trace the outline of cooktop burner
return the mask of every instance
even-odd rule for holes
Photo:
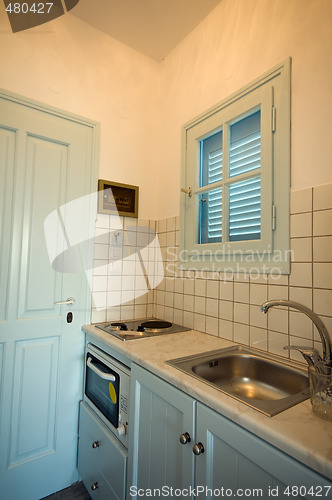
[[[149,319],[132,320],[120,322],[104,323],[96,324],[95,326],[112,335],[124,341],[160,335],[165,334],[181,332],[190,330],[189,328],[166,321],[161,320],[154,318],[147,318]]]
[[[166,321],[158,320],[150,320],[148,321],[144,321],[140,326],[145,330],[152,331],[156,332],[163,331],[166,329],[170,329],[173,325],[172,323]]]

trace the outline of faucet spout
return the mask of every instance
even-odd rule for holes
[[[323,356],[323,362],[328,366],[332,366],[332,346],[330,337],[328,332],[324,324],[320,318],[310,309],[298,303],[292,301],[280,299],[281,300],[271,300],[264,302],[261,306],[261,311],[266,314],[270,307],[279,306],[286,306],[298,310],[302,312],[310,318],[316,327],[320,336],[322,344]]]

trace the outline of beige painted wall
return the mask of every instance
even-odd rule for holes
[[[332,142],[329,138],[330,120],[332,113],[331,85],[332,75],[332,0],[223,0],[209,16],[160,64],[121,44],[68,14],[43,26],[12,35],[1,1],[0,6],[0,87],[99,121],[101,125],[101,142],[99,176],[112,180],[140,185],[140,217],[152,219],[171,217],[179,214],[180,185],[181,125],[288,57],[292,58],[292,190],[332,182]]]
[[[161,155],[157,210],[158,218],[179,215],[180,177],[181,126],[194,117],[288,57],[292,57],[292,162],[291,185],[293,190],[332,182],[332,142],[329,138],[330,120],[332,113],[331,85],[332,77],[332,0],[223,0],[209,16],[167,57],[162,66]]]
[[[69,14],[63,16],[54,21],[39,27],[13,34],[10,27],[2,2],[0,4],[0,87],[25,96],[98,121],[101,125],[100,163],[99,176],[110,180],[140,185],[140,217],[152,219],[155,215],[155,183],[157,176],[159,128],[158,123],[160,68],[158,63],[120,43]]]

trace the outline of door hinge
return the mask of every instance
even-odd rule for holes
[[[273,105],[272,109],[271,120],[272,132],[274,133],[276,130],[276,109]]]
[[[276,228],[276,206],[272,205],[272,230],[275,230]]]

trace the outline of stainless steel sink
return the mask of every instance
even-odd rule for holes
[[[269,416],[275,415],[308,398],[309,394],[309,383],[307,373],[300,364],[295,362],[291,363],[277,356],[271,355],[250,347],[234,346],[232,347],[167,361],[168,364],[208,384],[230,396]]]

